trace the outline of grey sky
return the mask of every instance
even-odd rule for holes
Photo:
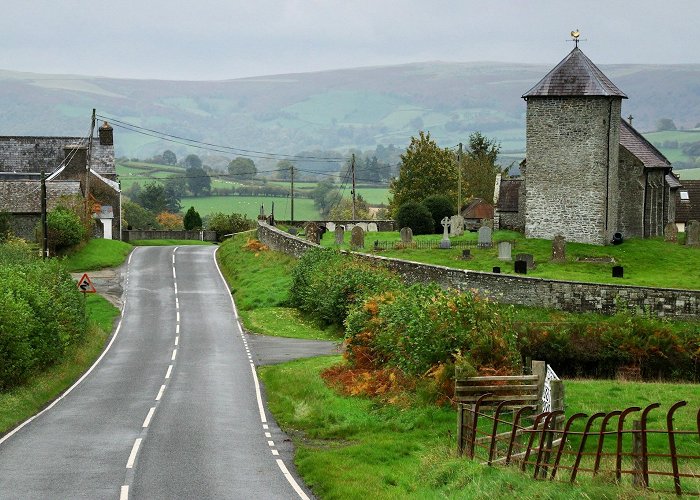
[[[608,0],[510,1],[380,0],[192,0],[183,3],[176,0],[4,0],[0,22],[0,69],[36,72],[138,78],[205,80],[438,60],[453,62],[496,61],[552,64],[559,61],[573,46],[564,41],[572,29],[579,28],[585,41],[580,47],[598,64],[623,63],[700,63],[697,28],[700,12],[699,0],[642,0],[630,1]]]

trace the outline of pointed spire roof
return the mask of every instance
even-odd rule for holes
[[[536,97],[582,96],[601,96],[627,98],[625,94],[614,85],[602,72],[577,46],[553,69],[538,83],[522,96],[523,98]]]

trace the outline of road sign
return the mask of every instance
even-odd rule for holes
[[[87,273],[84,273],[80,279],[77,284],[79,291],[86,293],[96,293],[96,290],[89,277]]]

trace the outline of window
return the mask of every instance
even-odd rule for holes
[[[689,195],[688,191],[684,190],[682,190],[678,193],[680,193],[680,200],[683,201],[688,202],[689,200]]]

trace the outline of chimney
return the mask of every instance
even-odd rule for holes
[[[99,139],[100,145],[113,145],[113,129],[106,120],[99,129]]]

